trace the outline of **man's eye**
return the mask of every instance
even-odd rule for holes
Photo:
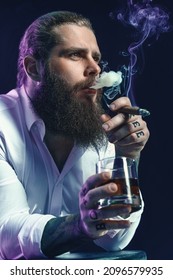
[[[99,57],[93,57],[93,58],[99,65],[100,59]]]
[[[81,54],[77,52],[73,52],[75,53],[70,53],[69,56],[73,59],[81,58]]]

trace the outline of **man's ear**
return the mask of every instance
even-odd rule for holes
[[[35,58],[31,56],[28,56],[24,58],[24,66],[26,73],[32,80],[36,81],[40,81],[41,79],[39,71],[38,63],[36,59]]]

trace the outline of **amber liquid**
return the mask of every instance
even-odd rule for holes
[[[102,199],[100,201],[100,206],[101,208],[104,207],[116,205],[130,205],[132,209],[131,212],[134,212],[140,210],[142,206],[141,200],[139,187],[138,184],[138,180],[134,178],[130,178],[126,180],[124,179],[126,178],[116,178],[108,181],[107,183],[112,182],[116,183],[117,187],[118,185],[118,190],[116,193],[116,195],[110,196],[108,198]]]

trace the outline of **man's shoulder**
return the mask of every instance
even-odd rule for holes
[[[21,103],[20,99],[21,99],[19,95],[17,90],[14,89],[9,92],[5,94],[1,94],[0,97],[0,121],[1,119],[0,126],[0,135],[3,135],[3,137],[7,137],[13,139],[14,139],[14,137],[21,128],[25,120]]]
[[[0,94],[0,112],[4,111],[5,110],[9,110],[13,108],[17,105],[19,101],[19,97],[18,92],[16,89],[14,89],[10,91],[9,92],[4,94]]]

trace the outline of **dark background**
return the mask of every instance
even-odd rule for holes
[[[126,249],[140,250],[145,250],[149,259],[173,259],[173,188],[172,175],[173,177],[172,162],[173,151],[172,142],[173,98],[173,32],[161,34],[158,40],[152,40],[152,44],[148,46],[149,41],[145,43],[143,47],[145,63],[142,71],[138,71],[135,76],[134,93],[137,102],[141,107],[149,109],[151,114],[146,120],[151,133],[150,139],[142,153],[139,172],[141,188],[145,202],[145,210],[140,224],[133,239]],[[21,37],[28,26],[34,19],[43,14],[55,10],[69,10],[79,12],[88,17],[92,21],[104,60],[107,60],[111,69],[116,71],[117,66],[124,63],[123,58],[120,52],[127,50],[129,43],[133,41],[133,31],[116,20],[111,20],[109,13],[117,9],[122,1],[74,1],[40,0],[26,1],[18,0],[12,2],[3,0],[0,4],[0,36],[1,40],[0,47],[0,93],[5,93],[16,86],[18,46]],[[170,14],[170,23],[172,23],[173,11],[173,5],[170,0],[152,1],[153,5],[160,5],[168,10]]]

